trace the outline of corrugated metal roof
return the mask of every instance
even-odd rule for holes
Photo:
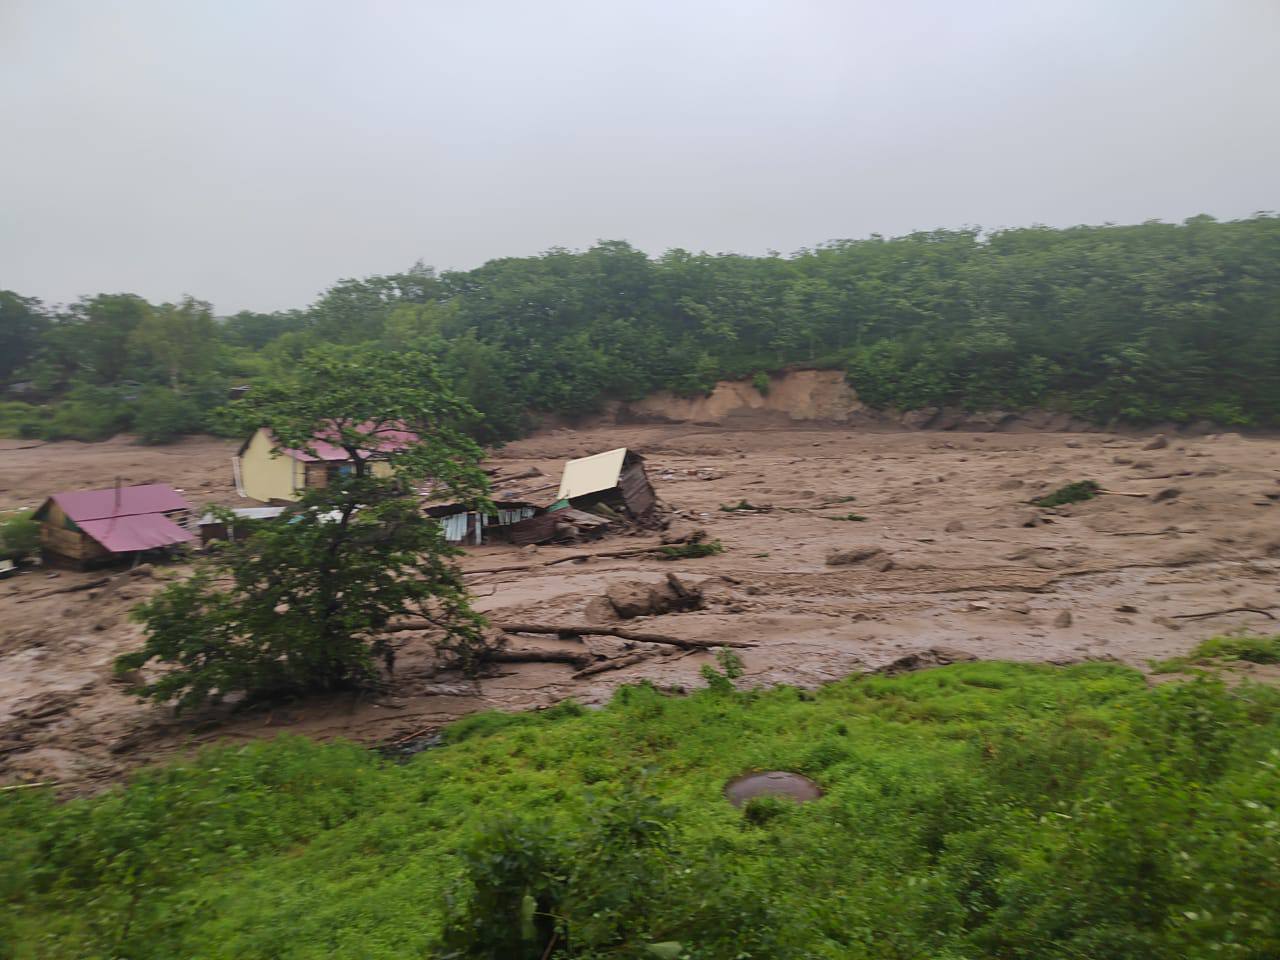
[[[624,447],[594,455],[568,461],[565,465],[557,499],[570,499],[613,488],[618,482],[628,450]]]
[[[160,513],[190,509],[189,503],[170,486],[163,484],[151,484],[107,489],[58,493],[49,497],[76,523],[81,524],[85,521],[107,518]]]
[[[361,451],[366,456],[399,451],[417,442],[419,438],[415,433],[395,427],[388,426],[369,433],[371,442],[367,448]],[[335,432],[331,429],[316,436],[311,445],[316,455],[295,449],[282,448],[280,452],[284,455],[303,462],[326,461],[346,461],[350,459],[345,449],[330,442]],[[373,425],[367,423],[354,428],[363,433]]]
[[[235,508],[231,511],[235,517],[254,520],[272,519],[281,515],[286,508],[282,506],[267,506],[264,507]],[[205,513],[200,520],[201,525],[211,524],[217,522],[215,516],[211,513]]]
[[[120,516],[103,519],[76,521],[81,530],[108,550],[115,553],[133,552],[184,543],[193,539],[192,535],[161,514],[153,513],[129,516]]]

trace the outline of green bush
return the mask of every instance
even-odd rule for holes
[[[138,404],[134,418],[133,428],[143,443],[158,444],[170,443],[183,435],[197,432],[204,427],[204,418],[200,408],[195,400],[162,388],[152,388],[145,392]]]
[[[862,958],[1059,960],[1226,956],[1260,960],[1280,955],[1280,924],[1274,881],[1280,862],[1280,691],[1199,679],[1149,688],[1137,671],[1100,663],[1067,668],[972,662],[895,678],[851,678],[814,691],[717,689],[674,698],[648,685],[624,687],[607,707],[466,723],[471,732],[399,765],[349,745],[318,746],[296,738],[219,749],[139,775],[126,788],[60,804],[38,790],[0,793],[0,929],[10,956],[48,960],[93,957],[307,960],[420,956],[505,957]],[[804,806],[775,800],[735,810],[723,797],[724,783],[747,770],[801,770],[818,780],[824,796]]]
[[[86,385],[74,388],[64,400],[50,408],[51,413],[39,427],[40,436],[50,441],[73,440],[92,442],[105,440],[128,428],[132,422],[133,410],[132,404],[122,397],[119,390]]]
[[[1090,480],[1085,480],[1067,484],[1047,495],[1033,500],[1033,504],[1040,507],[1049,508],[1067,504],[1086,501],[1095,498],[1101,491],[1101,487],[1097,482]]]
[[[20,560],[36,552],[39,547],[39,525],[33,518],[32,511],[26,511],[0,515],[0,559]]]

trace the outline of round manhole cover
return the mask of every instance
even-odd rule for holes
[[[788,797],[800,803],[815,800],[822,796],[821,790],[816,783],[803,775],[786,771],[765,771],[745,774],[730,781],[724,788],[725,797],[736,807],[741,807],[753,798],[764,796]]]

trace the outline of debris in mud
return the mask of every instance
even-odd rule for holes
[[[962,662],[976,661],[978,657],[965,651],[943,646],[934,646],[921,651],[908,654],[875,671],[877,675],[889,676]]]
[[[1159,434],[1143,445],[1142,449],[1150,451],[1159,450],[1167,448],[1169,444],[1168,438],[1163,434]]]
[[[1069,610],[1061,610],[1055,617],[1053,621],[1053,625],[1058,628],[1066,628],[1072,626],[1073,622],[1073,617]]]
[[[618,617],[624,619],[701,609],[704,603],[702,592],[698,587],[687,585],[674,574],[668,574],[665,581],[656,584],[639,581],[615,581],[607,586],[605,597]]]
[[[892,565],[892,561],[881,547],[875,546],[864,546],[845,549],[833,548],[827,554],[825,562],[829,566],[840,566],[861,564],[875,561],[869,565],[878,570],[888,570]]]

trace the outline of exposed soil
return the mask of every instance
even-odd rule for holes
[[[886,668],[920,651],[1049,662],[1111,657],[1136,665],[1185,652],[1205,637],[1236,630],[1275,631],[1276,623],[1248,610],[1183,620],[1179,616],[1245,606],[1280,614],[1280,441],[1227,434],[1172,440],[1161,449],[1144,449],[1151,438],[1110,434],[878,432],[863,427],[755,424],[740,418],[725,426],[611,425],[545,432],[500,450],[493,463],[508,475],[536,466],[554,481],[563,459],[624,445],[645,453],[658,495],[678,513],[673,525],[703,527],[727,549],[721,556],[670,562],[647,558],[600,559],[543,566],[559,556],[659,542],[657,533],[615,538],[580,547],[469,549],[465,568],[525,567],[471,577],[480,609],[502,621],[608,622],[607,586],[615,581],[663,582],[670,571],[703,591],[703,608],[625,620],[628,629],[697,639],[749,641],[741,684],[818,684],[853,672]],[[154,577],[118,572],[100,589],[23,601],[35,593],[90,580],[103,574],[29,572],[0,583],[0,780],[58,780],[71,792],[92,790],[138,765],[214,739],[235,742],[286,732],[383,744],[406,739],[479,708],[529,709],[571,697],[590,704],[605,702],[617,685],[645,678],[666,687],[697,688],[712,654],[664,647],[622,669],[575,680],[571,663],[504,664],[478,682],[438,673],[425,635],[398,633],[397,673],[385,692],[177,719],[167,709],[136,703],[111,676],[111,659],[141,642],[127,610],[183,568],[158,568]],[[234,443],[197,438],[171,447],[145,448],[121,441],[0,449],[0,506],[33,505],[52,490],[125,482],[170,481],[197,501],[234,501],[229,462]],[[1030,499],[1082,478],[1096,480],[1112,494],[1048,512],[1029,506]],[[571,640],[521,636],[518,646],[629,653],[628,642],[610,636]],[[760,509],[722,512],[743,500]]]

